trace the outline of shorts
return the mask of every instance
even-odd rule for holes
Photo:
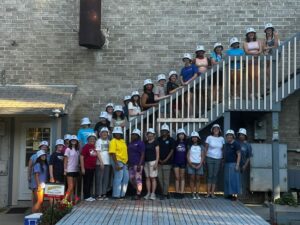
[[[173,166],[173,168],[178,168],[179,167],[181,169],[185,169],[186,168],[186,164],[174,163]]]
[[[200,175],[198,176],[204,175],[203,166],[202,166],[198,169],[192,168],[189,164],[187,168],[187,173],[190,175]],[[197,166],[198,165],[200,164],[196,163],[192,163],[192,164]]]
[[[145,175],[146,177],[150,177],[153,178],[158,176],[158,169],[157,167],[155,171],[154,168],[154,166],[156,162],[157,161],[148,161],[150,162],[145,162],[144,171],[145,171]]]
[[[68,171],[67,176],[72,177],[78,177],[79,176],[79,172],[69,172]]]

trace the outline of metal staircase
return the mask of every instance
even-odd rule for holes
[[[250,56],[236,57],[227,57],[220,63],[216,65],[193,81],[168,97],[160,101],[158,107],[154,107],[146,111],[145,115],[141,115],[130,121],[127,128],[130,132],[135,128],[139,128],[142,132],[154,125],[159,134],[161,125],[165,123],[169,124],[171,128],[171,136],[179,128],[184,127],[189,135],[192,130],[200,131],[218,119],[224,117],[225,112],[240,111],[262,111],[267,112],[280,111],[280,102],[300,88],[300,72],[298,62],[300,62],[300,32],[281,44],[277,49],[273,50],[273,55],[254,57]],[[237,63],[240,63],[240,70],[237,69]]]

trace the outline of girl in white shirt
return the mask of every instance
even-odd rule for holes
[[[200,145],[200,137],[198,133],[198,132],[193,131],[191,134],[191,138],[192,144],[189,148],[187,156],[188,168],[188,172],[190,179],[190,187],[193,194],[193,199],[200,199],[199,191],[200,185],[200,176],[204,174],[203,170],[204,156],[205,158],[203,146]],[[195,180],[196,182],[196,188],[195,185]]]
[[[211,129],[211,135],[207,137],[205,145],[206,159],[208,173],[207,176],[207,195],[204,197],[209,197],[216,198],[214,194],[220,167],[223,157],[223,146],[225,143],[224,139],[221,135],[221,129],[219,125],[218,124],[214,124]]]
[[[129,117],[129,121],[131,121],[139,115],[141,115],[144,113],[141,110],[140,100],[140,96],[138,91],[134,91],[131,96],[131,100],[128,104],[128,111]]]

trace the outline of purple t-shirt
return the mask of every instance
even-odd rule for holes
[[[186,160],[187,152],[187,143],[185,142],[178,142],[177,141],[176,146],[174,153],[173,163],[176,164],[186,164],[187,158]]]
[[[132,142],[128,145],[128,164],[131,165],[138,165],[140,163],[140,159],[143,152],[145,152],[145,146],[143,141],[139,140]]]

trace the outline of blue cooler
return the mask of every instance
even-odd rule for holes
[[[33,213],[35,214],[31,214],[27,216],[25,216],[24,221],[24,225],[37,225],[40,220],[40,218],[42,215],[42,213]]]

